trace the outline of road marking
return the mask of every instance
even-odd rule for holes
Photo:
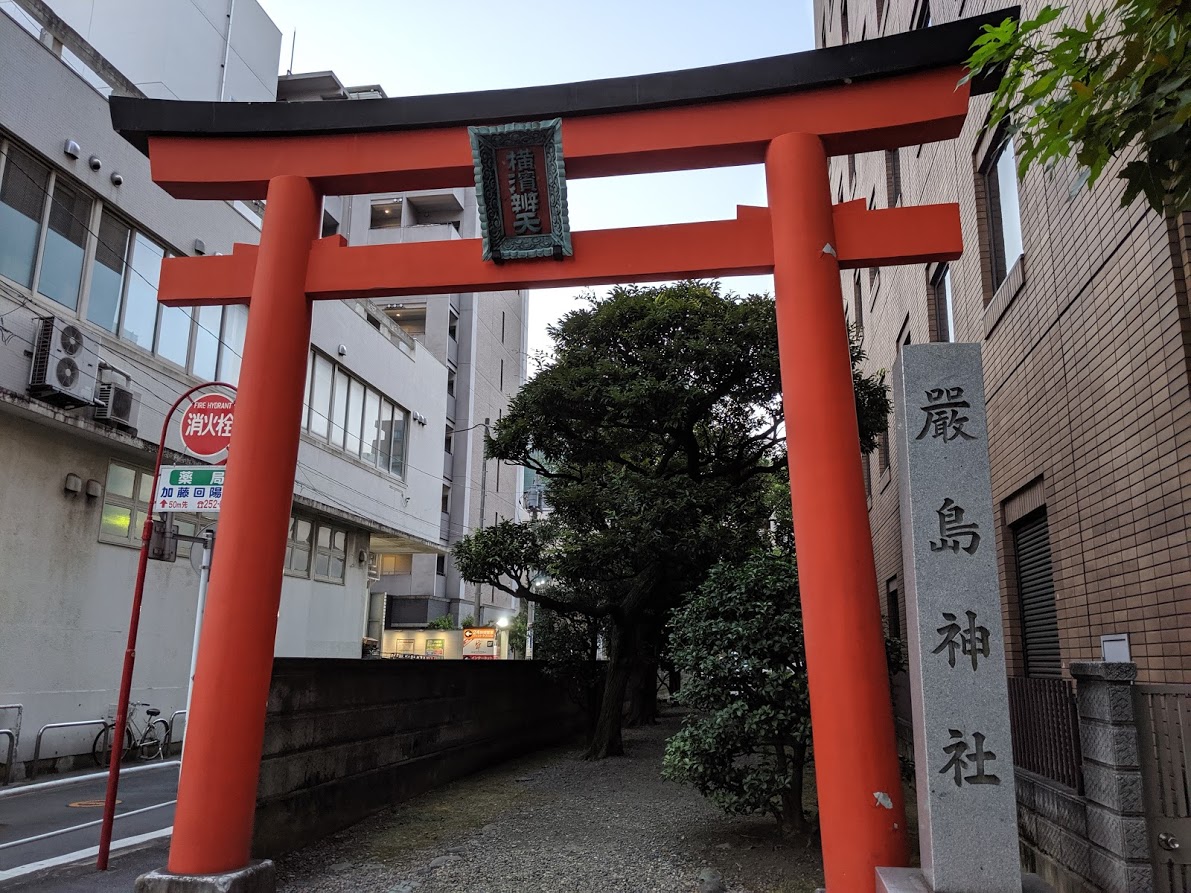
[[[57,779],[0,790],[0,799],[71,785],[108,777],[107,770],[68,778]],[[180,760],[167,761],[121,768],[120,774],[121,778],[135,773],[168,767],[180,768]]]
[[[47,832],[37,835],[0,844],[0,850],[7,849],[18,846],[92,827],[102,824],[103,819],[92,821]],[[176,804],[177,799],[123,813],[115,814],[115,820],[155,810]]]
[[[0,882],[31,874],[43,870],[69,864],[98,855],[99,846],[93,846],[78,851],[5,870],[0,870]],[[133,847],[162,838],[169,837],[172,833],[172,826],[162,829],[113,841],[111,845],[112,852]]]

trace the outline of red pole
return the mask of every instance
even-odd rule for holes
[[[130,624],[121,679],[110,760],[108,779],[97,860],[97,870],[107,871],[108,865],[123,748],[134,663],[152,527],[153,509],[151,504],[142,531],[142,538],[132,604]],[[176,400],[167,412],[164,418],[155,462],[151,492],[156,494],[169,424],[176,409],[196,391],[220,387],[236,390],[234,386],[221,382],[199,384],[189,389]]]
[[[794,133],[773,139],[766,154],[766,174],[775,251],[775,292],[795,536],[798,558],[826,889],[832,893],[874,893],[876,867],[907,865],[905,817],[862,468],[848,341],[834,235],[827,157],[818,136]]]
[[[291,512],[311,322],[311,303],[304,291],[311,242],[316,239],[321,211],[319,197],[308,180],[293,175],[271,179],[254,279],[221,516],[219,556],[211,577],[193,694],[186,757],[182,767],[168,870],[179,875],[216,874],[244,868],[249,862],[266,706],[271,676],[288,522]]]

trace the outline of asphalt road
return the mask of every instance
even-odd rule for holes
[[[93,774],[64,783],[39,784],[4,792],[0,797],[0,890],[21,889],[34,877],[45,877],[59,866],[82,860],[93,863],[98,842],[107,774]],[[178,779],[178,763],[174,761],[121,776],[113,839],[113,852],[132,847],[141,848],[164,837],[172,826]],[[60,887],[64,890],[118,889],[108,885]],[[44,881],[34,889],[44,890],[59,889]]]

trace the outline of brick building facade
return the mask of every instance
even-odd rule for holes
[[[1092,192],[1074,161],[1031,171],[1018,183],[1011,143],[987,128],[988,97],[975,97],[963,134],[953,142],[832,159],[832,187],[837,200],[866,199],[873,207],[959,201],[966,253],[955,263],[843,273],[844,298],[849,319],[862,330],[869,371],[891,369],[901,344],[951,340],[983,343],[993,487],[1009,673],[1016,676],[1064,676],[1073,661],[1101,660],[1102,636],[1125,634],[1141,682],[1191,683],[1191,326],[1187,288],[1191,267],[1191,216],[1166,221],[1139,203],[1122,210],[1116,169],[1108,170]],[[820,47],[870,38],[993,10],[1005,4],[959,0],[815,0],[815,24]],[[896,455],[884,445],[866,459],[879,588],[891,633],[905,630]]]

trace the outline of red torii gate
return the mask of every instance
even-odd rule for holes
[[[981,26],[1017,13],[1013,10],[858,44],[704,69],[538,88],[360,102],[272,104],[194,103],[112,97],[113,126],[150,155],[153,179],[175,197],[193,199],[268,199],[259,246],[237,246],[230,256],[171,258],[162,267],[159,298],[167,306],[251,302],[221,522],[220,550],[212,573],[169,860],[174,875],[207,875],[239,870],[249,863],[259,765],[298,443],[313,300],[773,273],[826,875],[830,893],[874,890],[874,867],[906,864],[905,818],[862,473],[839,270],[956,259],[962,251],[958,207],[949,205],[869,210],[860,202],[832,205],[827,160],[831,155],[889,149],[958,136],[971,93],[989,89],[990,83],[961,83],[964,59]],[[482,260],[479,240],[348,247],[341,237],[318,239],[322,196],[473,185],[473,164],[467,126],[561,117],[567,176],[575,178],[765,163],[770,208],[740,208],[736,220],[574,233],[571,258],[493,263]]]

